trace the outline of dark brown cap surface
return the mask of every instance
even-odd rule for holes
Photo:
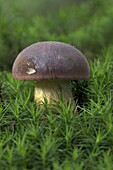
[[[68,44],[59,42],[52,42],[46,41],[48,42],[41,42],[33,44],[23,50],[17,57],[13,65],[12,72],[13,76],[15,79],[26,80],[33,80],[52,79],[71,79],[81,80],[88,79],[89,77],[89,65],[85,57],[79,50],[72,46]]]

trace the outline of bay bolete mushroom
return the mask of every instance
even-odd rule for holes
[[[21,52],[19,54],[15,60],[14,64],[13,65],[12,72],[13,78],[20,80],[36,80],[36,84],[34,98],[36,102],[43,102],[45,97],[46,97],[49,104],[52,100],[58,101],[59,96],[62,95],[65,101],[68,101],[73,98],[71,89],[69,85],[69,80],[87,80],[89,77],[89,65],[86,58],[85,57],[78,49],[73,46],[70,45],[62,42],[56,42],[46,41],[44,42],[39,42],[31,45],[26,48]]]

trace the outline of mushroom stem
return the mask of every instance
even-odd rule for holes
[[[64,102],[67,102],[73,99],[71,88],[69,84],[69,81],[57,80],[40,80],[42,81],[38,81],[36,82],[35,91],[34,98],[36,103],[42,102],[41,103],[45,102],[44,101],[44,97],[45,99],[46,97],[48,104],[55,102],[58,102],[59,98],[62,97],[63,97]]]

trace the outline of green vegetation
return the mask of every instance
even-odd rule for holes
[[[102,60],[96,59],[91,65],[91,79],[87,82],[83,81],[76,83],[72,82],[74,92],[76,95],[76,108],[70,103],[65,107],[62,101],[59,102],[58,106],[48,106],[45,100],[44,107],[36,106],[33,99],[34,82],[24,81],[17,81],[12,79],[11,73],[3,72],[1,76],[1,94],[0,117],[0,161],[1,169],[18,169],[52,169],[56,170],[63,169],[67,170],[70,169],[96,169],[113,169],[113,163],[112,165],[113,158],[112,154],[113,150],[113,127],[112,102],[113,88],[112,90],[113,82],[112,76],[113,74],[112,66],[113,62],[113,51],[110,49],[102,55]]]
[[[113,4],[112,0],[105,1],[99,0],[92,1],[87,3],[87,1],[82,3],[78,4],[73,1],[69,3],[68,0],[64,3],[64,0],[62,0],[61,6],[59,0],[57,3],[54,1],[48,0],[48,5],[46,0],[41,2],[34,1],[34,3],[31,1],[20,0],[19,2],[12,0],[5,4],[3,0],[0,0],[0,9],[1,7],[0,14],[0,68],[11,69],[12,64],[15,58],[20,51],[27,46],[35,42],[47,40],[61,41],[69,43],[76,46],[85,53],[88,58],[94,57],[98,54],[100,54],[103,48],[107,48],[110,44],[113,44],[113,10],[112,6]],[[56,8],[53,7],[56,6]]]
[[[45,1],[44,0],[37,2],[31,3],[30,0],[26,1],[25,0],[16,2],[12,0],[6,4],[3,0],[0,0],[0,70],[1,68],[0,77],[0,170],[25,170],[29,169],[38,170],[91,170],[113,170],[113,108],[112,104],[113,98],[113,50],[112,46],[113,42],[113,1],[111,0],[106,1],[96,0],[92,2],[85,1],[76,3],[72,0],[72,2],[65,1],[65,6],[63,5],[64,0],[63,1],[60,7],[60,1],[52,6],[52,1],[50,0],[49,3],[44,6]],[[13,80],[11,73],[11,66],[17,54],[25,47],[34,42],[48,40],[63,41],[76,46],[85,53],[89,61],[91,70],[89,81],[72,81],[71,83],[75,100],[75,108],[71,102],[65,106],[62,100],[59,100],[58,105],[48,105],[45,99],[43,106],[37,105],[34,102],[34,90],[35,82],[31,81],[21,81]],[[45,7],[51,4],[50,8]],[[54,10],[55,5],[57,10]],[[32,11],[30,7],[34,9]]]

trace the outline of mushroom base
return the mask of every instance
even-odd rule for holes
[[[43,103],[45,100],[46,99],[48,103],[49,104],[53,103],[58,102],[61,97],[66,103],[70,101],[71,100],[73,100],[73,97],[70,85],[69,86],[69,81],[55,80],[40,80],[42,81],[37,81],[36,84],[35,90],[34,99],[36,103]]]

